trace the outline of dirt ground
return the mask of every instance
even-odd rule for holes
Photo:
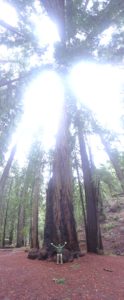
[[[60,265],[56,265],[56,263],[52,262],[32,260],[27,259],[27,253],[21,250],[0,250],[0,300],[124,300],[124,256],[105,256],[92,254],[92,255],[87,254],[83,257],[76,259],[71,263]]]

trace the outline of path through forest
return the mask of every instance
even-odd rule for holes
[[[124,256],[105,256],[92,254],[92,255],[87,254],[83,257],[76,259],[71,263],[61,265],[57,265],[53,262],[33,260],[27,259],[27,253],[20,250],[0,250],[0,300],[124,300]]]

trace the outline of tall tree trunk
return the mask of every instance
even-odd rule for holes
[[[51,241],[56,241],[56,232],[56,228],[54,224],[54,218],[53,201],[54,201],[53,197],[54,189],[53,182],[53,178],[51,178],[48,184],[48,187],[46,193],[46,213],[45,220],[44,237],[44,246],[49,252],[50,246]],[[58,234],[58,238],[59,240],[59,232]],[[58,243],[58,239],[57,241]]]
[[[3,199],[5,187],[8,177],[11,166],[15,155],[16,150],[16,146],[15,144],[11,151],[10,156],[7,162],[2,175],[0,179],[0,227],[2,226],[3,222]]]
[[[2,245],[4,248],[5,244],[6,230],[7,221],[8,213],[9,204],[10,198],[10,194],[13,181],[13,180],[12,178],[9,189],[7,202],[6,205],[6,209],[4,218],[3,231]]]
[[[78,161],[75,153],[75,165],[77,173],[78,183],[79,187],[80,197],[82,209],[83,216],[84,220],[85,230],[86,240],[87,238],[87,224],[86,215],[85,206],[83,194],[82,185],[80,179],[80,177],[78,165]]]
[[[16,152],[16,146],[15,144],[11,151],[10,156],[5,167],[2,175],[0,179],[0,196],[1,198],[1,193],[2,193],[5,187],[6,181],[9,174],[10,169]]]
[[[45,8],[50,18],[57,24],[59,35],[61,42],[62,43],[64,44],[66,36],[65,19],[66,18],[65,15],[66,9],[65,4],[65,0],[57,1],[51,1],[41,0],[42,4]]]
[[[99,242],[98,252],[103,249],[103,247],[101,235],[100,224],[99,219],[100,221],[100,215],[104,216],[103,207],[103,201],[100,190],[100,181],[97,175],[97,172],[96,167],[93,160],[93,157],[90,145],[89,145],[88,141],[86,141],[89,153],[90,166],[92,179],[93,188],[96,201],[97,214],[98,230],[98,244]]]
[[[36,172],[34,182],[32,197],[32,212],[31,229],[31,248],[39,248],[38,231],[38,217],[39,201],[40,193],[41,177],[40,173],[41,171],[41,166],[38,166],[38,168],[36,168]]]
[[[77,125],[78,130],[78,134],[80,149],[82,164],[83,173],[84,179],[84,183],[86,202],[87,222],[87,248],[88,252],[98,253],[98,251],[103,249],[99,225],[98,222],[98,200],[96,196],[96,189],[94,188],[92,174],[90,166],[86,149],[85,141],[80,123],[80,116],[78,116]]]
[[[72,174],[70,160],[70,156],[69,141],[70,137],[69,132],[69,122],[68,122],[66,110],[64,110],[63,117],[57,139],[55,154],[53,166],[53,175],[49,183],[47,192],[46,211],[46,216],[44,234],[44,245],[49,252],[50,248],[50,243],[52,242],[56,244],[59,243],[67,242],[67,249],[74,251],[79,251],[79,247],[77,238],[76,227],[73,210],[72,197],[73,199],[72,186]]]
[[[9,238],[9,244],[10,246],[13,242],[14,231],[14,227],[15,223],[14,220],[12,220],[10,225]]]
[[[24,180],[24,186],[23,186],[21,191],[20,194],[19,207],[18,212],[18,216],[17,233],[17,247],[20,247],[25,245],[25,235],[24,230],[25,232],[26,218],[26,199],[28,186],[27,179],[27,175],[26,173]],[[27,174],[29,170],[27,168]],[[17,196],[18,198],[18,194],[17,192]]]
[[[20,247],[24,246],[24,234],[23,230],[24,228],[24,205],[23,198],[22,196],[23,192],[21,192],[20,202],[19,207],[18,214],[18,218],[17,233],[17,242],[16,246],[19,247]]]
[[[9,199],[8,197],[7,203],[6,210],[4,218],[3,231],[2,244],[3,248],[5,246],[5,242],[6,230],[7,221],[8,211],[9,203]]]

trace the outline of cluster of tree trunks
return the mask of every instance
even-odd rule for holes
[[[77,112],[76,121],[76,125],[77,125],[80,150],[82,165],[83,174],[86,204],[86,219],[85,223],[86,227],[86,232],[87,250],[88,252],[92,252],[97,253],[101,250],[103,249],[102,241],[101,236],[99,223],[98,212],[98,205],[99,201],[97,187],[93,179],[93,167],[89,160],[88,155],[86,148],[86,144],[82,126],[80,118],[80,112]]]
[[[53,173],[52,177],[49,182],[47,191],[46,208],[46,216],[44,234],[44,240],[43,247],[50,253],[54,252],[50,244],[52,243],[57,244],[67,242],[67,246],[66,247],[69,251],[74,252],[79,252],[79,248],[76,230],[76,226],[74,217],[73,204],[72,176],[71,163],[70,156],[71,158],[69,143],[70,139],[69,128],[69,121],[67,116],[66,109],[64,109],[63,116],[60,129],[57,138],[53,167]]]

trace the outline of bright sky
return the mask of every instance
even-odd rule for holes
[[[32,139],[35,135],[39,135],[42,141],[43,146],[46,150],[54,146],[55,142],[55,138],[59,124],[63,105],[64,95],[63,87],[60,79],[58,75],[53,71],[45,72],[31,83],[29,85],[23,101],[24,105],[24,114],[21,122],[18,127],[16,132],[13,137],[13,143],[18,139],[18,157],[21,157],[21,164],[24,158],[22,155],[22,144],[24,152],[28,149],[31,143]],[[17,138],[20,137],[22,138]]]
[[[4,0],[0,0],[0,19],[3,20],[10,25],[14,27],[17,26],[18,20],[17,14],[14,8],[5,1]]]
[[[115,131],[119,131],[121,129],[120,122],[120,117],[122,113],[121,94],[122,85],[124,84],[124,70],[108,65],[100,65],[98,64],[81,62],[81,63],[73,67],[72,71],[70,75],[70,81],[76,96],[78,97],[80,103],[82,103],[91,109],[96,115],[101,124]]]
[[[33,136],[40,130],[44,147],[48,149],[50,147],[54,144],[61,113],[64,96],[64,93],[60,77],[54,71],[49,71],[42,74],[29,84],[27,91],[24,97],[24,114],[17,130],[13,137],[13,141],[19,139],[17,156],[22,163],[26,151],[29,147]],[[108,65],[97,65],[89,62],[89,63],[82,62],[79,64],[74,66],[70,72],[69,82],[72,89],[78,99],[79,102],[84,104],[94,111],[98,119],[104,126],[117,131],[121,131],[120,122],[120,117],[122,113],[122,110],[120,98],[120,93],[124,75],[124,71]],[[41,20],[32,14],[31,18],[35,25],[36,34],[41,42],[45,44],[53,45],[55,41],[59,40],[56,26],[45,16]],[[0,0],[0,18],[12,25],[16,26],[18,22],[18,18],[14,9],[4,1]]]
[[[55,137],[61,116],[62,106],[64,98],[64,93],[62,83],[60,78],[53,70],[48,72],[45,72],[29,85],[24,98],[24,115],[17,131],[17,136],[21,136],[18,156],[23,158],[22,155],[22,146],[27,150],[33,137],[37,132],[38,128],[42,130],[40,134],[45,148],[46,150],[55,144]],[[97,118],[102,125],[116,132],[121,132],[120,119],[122,112],[122,108],[120,98],[120,94],[123,72],[117,70],[109,66],[103,66],[92,64],[81,63],[74,67],[70,75],[69,82],[70,80],[71,87],[78,99],[79,106],[81,103],[87,106],[95,113]],[[92,139],[93,152],[101,151],[102,158],[106,160],[106,156],[103,152],[102,147],[100,148],[99,140],[94,137],[94,143]],[[101,156],[96,155],[96,163],[99,164],[101,160]]]

